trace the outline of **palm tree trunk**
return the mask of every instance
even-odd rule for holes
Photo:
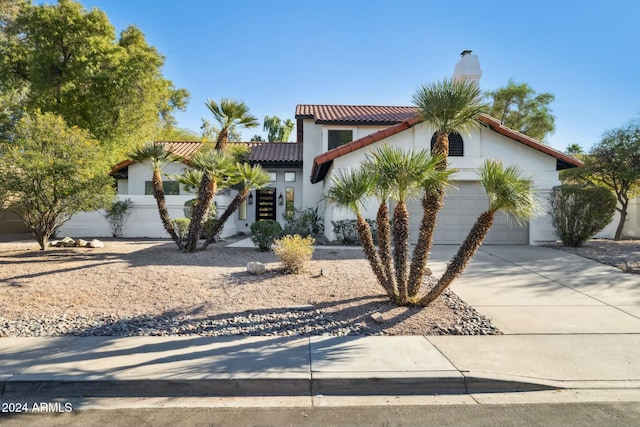
[[[430,251],[432,247],[434,230],[435,230],[437,215],[443,205],[444,193],[441,189],[436,192],[426,193],[422,199],[423,213],[417,244],[414,249],[408,282],[408,297],[413,298],[418,294],[427,269],[427,263]]]
[[[426,306],[436,299],[451,283],[456,277],[462,273],[467,264],[473,257],[485,238],[494,220],[494,213],[490,211],[485,211],[480,216],[475,223],[453,259],[452,259],[445,272],[433,289],[424,297],[420,301],[421,306]]]
[[[197,248],[197,243],[200,237],[201,230],[209,212],[217,187],[217,182],[213,180],[205,173],[198,189],[197,200],[193,207],[192,214],[187,241],[185,245],[185,250],[189,252],[194,252]]]
[[[394,209],[393,226],[394,254],[394,262],[399,299],[402,304],[406,303],[408,299],[408,292],[407,288],[408,276],[409,235],[409,215],[405,202],[399,202]]]
[[[383,266],[387,282],[385,289],[392,289],[394,294],[397,294],[397,287],[393,267],[393,262],[391,244],[391,235],[388,204],[386,200],[380,203],[376,218],[377,226],[378,253]]]
[[[153,190],[161,220],[165,229],[181,251],[183,249],[183,245],[182,241],[175,231],[172,221],[167,209],[160,170],[154,170],[152,181]]]
[[[442,134],[438,134],[436,141],[432,149],[432,155],[434,156],[439,155],[443,155],[443,160],[437,164],[437,170],[445,170],[447,167],[447,162],[446,157],[448,156],[449,148],[449,141],[448,134],[444,133]]]
[[[223,126],[219,133],[216,142],[215,148],[216,150],[221,151],[225,149],[228,144],[228,129],[224,127]]]
[[[377,279],[388,295],[391,299],[395,298],[394,290],[387,287],[387,281],[382,264],[375,247],[369,225],[363,217],[359,215],[357,218],[356,225],[357,230],[363,249],[364,254],[370,265]]]
[[[247,197],[249,193],[249,189],[241,189],[236,195],[231,203],[227,207],[223,213],[219,218],[214,227],[211,234],[205,241],[200,249],[203,250],[211,243],[215,240],[215,236],[221,231],[225,223],[229,218],[238,208],[241,204]]]

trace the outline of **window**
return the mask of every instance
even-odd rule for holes
[[[353,140],[353,130],[328,130],[328,149],[330,150],[350,142]]]
[[[277,179],[277,174],[278,173],[274,172],[267,171],[267,173],[269,177],[270,182],[275,182]]]
[[[464,143],[462,138],[459,134],[455,133],[449,133],[449,149],[448,156],[460,157],[464,157]],[[435,143],[438,135],[434,133],[431,140],[431,148],[432,150]]]
[[[289,218],[291,218],[294,214],[294,188],[292,187],[287,187],[285,190],[286,198],[285,211],[285,215]]]
[[[284,175],[284,181],[287,182],[295,182],[296,180],[296,173],[294,172],[285,172]]]
[[[163,188],[165,195],[179,195],[180,193],[179,183],[176,181],[163,181]],[[152,181],[145,181],[145,195],[153,195],[153,186]]]

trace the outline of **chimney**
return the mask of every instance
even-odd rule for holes
[[[455,66],[453,76],[453,80],[462,78],[473,81],[478,85],[482,72],[477,55],[472,55],[470,50],[464,50],[461,54],[461,58]]]

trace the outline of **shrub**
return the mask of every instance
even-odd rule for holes
[[[194,198],[189,200],[185,202],[183,206],[183,210],[185,217],[190,219],[192,215],[193,207],[197,201],[198,200]],[[212,201],[211,207],[209,211],[209,217],[214,218],[212,217],[216,217],[217,213],[217,206],[214,201],[213,203]]]
[[[191,220],[190,218],[177,218],[173,220],[172,220],[176,233],[180,239],[184,239],[186,238],[188,233]]]
[[[287,213],[283,214],[283,219],[285,220],[285,224],[283,232],[286,235],[292,235],[297,234],[303,237],[311,236],[316,237],[324,232],[324,227],[323,218],[318,213],[318,208],[305,208],[303,209],[296,209],[291,213]]]
[[[313,245],[315,240],[312,236],[303,237],[297,235],[287,235],[274,242],[273,247],[274,253],[279,257],[285,272],[291,274],[296,274],[301,273],[304,269],[306,262],[310,260],[314,251]]]
[[[553,188],[550,198],[552,223],[558,236],[565,246],[579,247],[601,230],[612,221],[616,205],[616,198],[610,190],[597,186],[562,185]]]
[[[215,217],[210,217],[204,222],[201,235],[206,239],[207,239],[212,236],[211,235],[219,220]]]
[[[356,225],[357,220],[340,220],[336,221],[332,221],[333,229],[336,236],[336,241],[346,245],[360,245],[360,241]],[[374,243],[377,243],[377,228],[376,221],[367,219],[367,221],[371,230]]]
[[[104,216],[111,228],[113,237],[117,237],[122,235],[122,228],[131,214],[134,204],[129,197],[128,199],[116,201],[106,208]]]
[[[269,251],[274,241],[282,235],[282,228],[278,222],[274,220],[262,220],[252,224],[250,229],[252,234],[251,240],[257,245],[260,251]]]

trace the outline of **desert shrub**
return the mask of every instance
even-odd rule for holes
[[[282,235],[282,228],[278,222],[274,220],[262,220],[252,224],[250,229],[252,234],[251,240],[257,245],[260,251],[269,251],[274,241]]]
[[[303,237],[311,236],[316,237],[324,232],[324,224],[322,216],[319,215],[317,208],[312,208],[299,209],[294,209],[292,213],[287,213],[283,214],[283,218],[285,221],[285,225],[283,230],[283,234],[288,235],[292,235],[297,234]]]
[[[301,273],[304,269],[305,265],[312,257],[314,250],[313,244],[315,243],[315,239],[311,236],[303,237],[297,235],[287,235],[275,241],[273,245],[273,251],[279,258],[286,273],[295,274]]]
[[[207,239],[212,236],[213,231],[216,226],[219,220],[215,217],[209,217],[204,223],[202,229],[202,234],[203,238]]]
[[[553,188],[550,198],[552,223],[558,237],[566,246],[579,247],[610,223],[614,215],[616,204],[616,198],[610,190],[597,186],[562,185]]]
[[[183,208],[183,212],[185,217],[190,219],[192,215],[193,207],[197,201],[198,200],[194,198],[189,200],[184,203]],[[211,218],[216,217],[217,213],[217,206],[214,201],[213,203],[212,201],[211,207],[209,211],[209,217]]]
[[[110,206],[106,208],[104,216],[108,223],[111,229],[113,237],[117,237],[122,235],[122,228],[131,214],[134,204],[129,197],[128,199],[115,201]]]
[[[180,239],[185,239],[188,233],[191,220],[190,218],[177,218],[172,220],[176,233]]]
[[[337,221],[332,221],[333,229],[336,236],[336,241],[346,245],[360,245],[360,241],[357,230],[356,224],[357,220],[339,220]],[[377,230],[376,221],[367,219],[367,221],[371,230],[374,243],[377,243]]]

